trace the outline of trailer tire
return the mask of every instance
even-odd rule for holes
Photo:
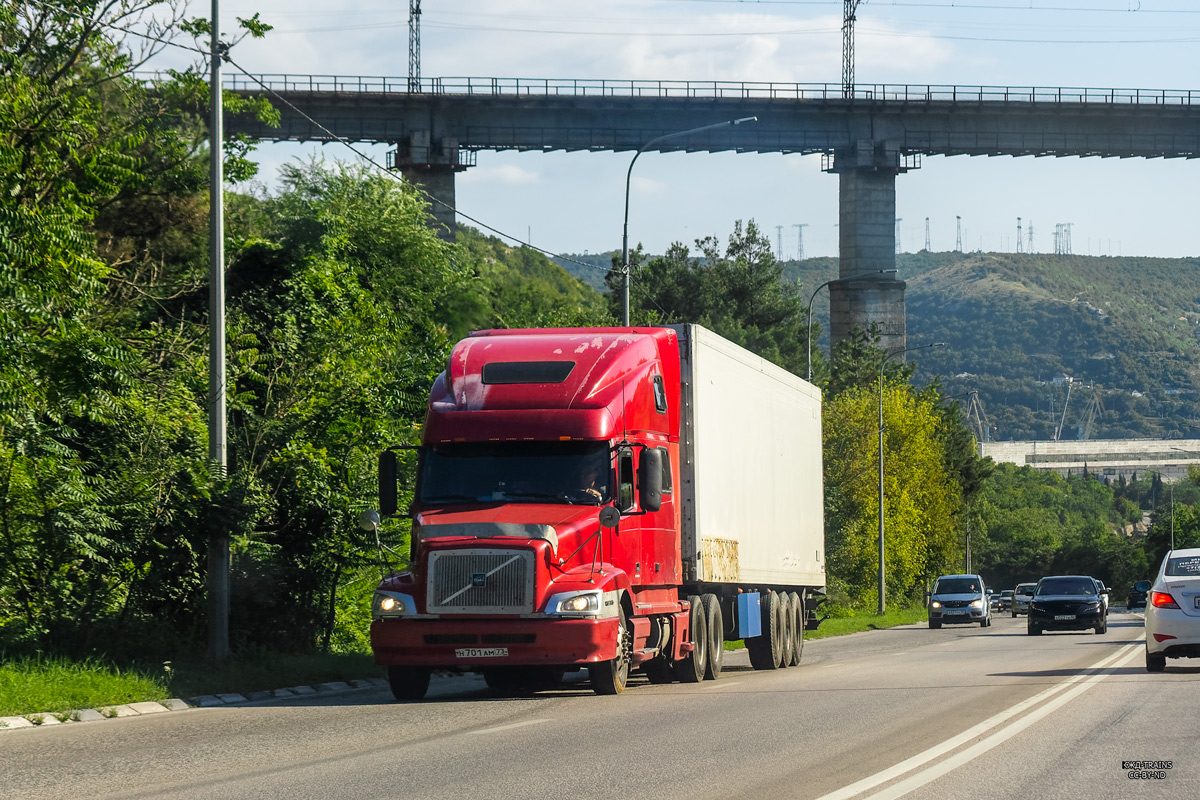
[[[776,593],[770,592],[762,595],[760,601],[761,623],[761,636],[745,639],[752,666],[757,670],[770,670],[778,668],[781,660],[781,633],[778,626],[781,616],[779,612],[780,600]]]
[[[779,626],[781,637],[778,667],[785,668],[790,665],[792,644],[795,632],[793,623],[792,604],[790,595],[786,593],[779,593]]]
[[[692,595],[687,598],[690,605],[689,618],[689,627],[693,649],[682,659],[676,663],[676,675],[683,683],[697,683],[704,679],[707,669],[709,650],[708,646],[709,634],[703,600],[698,596]]]
[[[588,671],[593,690],[597,695],[614,695],[622,693],[627,685],[632,659],[632,631],[627,619],[624,607],[618,600],[618,632],[617,651],[614,659],[590,665]]]
[[[798,593],[792,592],[790,596],[795,623],[795,633],[793,639],[790,662],[790,666],[798,666],[801,661],[804,642],[805,622],[805,614],[803,600]]]
[[[402,701],[415,701],[422,700],[427,692],[430,681],[431,673],[430,668],[408,666],[389,666],[387,671],[389,685],[395,699]]]
[[[706,594],[701,597],[707,631],[708,654],[704,677],[711,680],[719,679],[723,665],[724,643],[724,627],[723,614],[719,598],[714,594]]]

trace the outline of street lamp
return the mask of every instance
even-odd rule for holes
[[[643,144],[638,150],[632,160],[627,171],[622,249],[623,293],[623,326],[630,326],[630,268],[628,250],[628,226],[630,183],[631,175],[634,164],[639,156],[647,149],[657,143],[667,139],[685,136],[721,127],[730,126],[757,121],[756,115],[712,124],[691,129],[666,134],[652,139]]]
[[[815,289],[810,297],[808,308],[806,328],[808,341],[807,362],[807,379],[811,384],[812,376],[811,349],[811,343],[812,329],[811,325],[812,307],[816,294],[823,288],[843,280],[848,280],[860,276],[856,275],[845,278],[840,278],[832,279],[821,284]],[[883,269],[865,273],[861,273],[867,275],[876,274],[897,273],[897,269],[894,268],[890,269]]]
[[[885,354],[880,363],[879,374],[879,418],[878,437],[879,483],[878,564],[878,615],[885,614],[885,557],[884,534],[885,529],[884,512],[884,431],[883,408],[883,376],[884,366],[891,357],[920,349],[945,346],[945,342],[937,342],[899,350]]]

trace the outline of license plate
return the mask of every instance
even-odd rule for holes
[[[948,615],[959,615],[969,613],[967,609],[948,609],[943,612]]]
[[[1194,599],[1194,607],[1198,609],[1200,609],[1200,595],[1197,595]]]
[[[455,651],[456,658],[483,658],[504,657],[508,657],[508,648],[460,648]]]
[[[1054,619],[1057,621],[1067,621],[1076,619],[1076,615],[1071,614],[1069,615],[1055,615]]]

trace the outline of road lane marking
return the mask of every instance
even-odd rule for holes
[[[725,688],[738,685],[742,683],[742,681],[731,681],[721,682],[714,681],[704,684],[700,687],[704,689],[719,688]]]
[[[981,722],[966,731],[880,772],[822,796],[817,800],[848,800],[916,769],[975,739],[1016,716],[1025,714],[1021,719],[959,755],[971,753],[984,744],[1003,735],[1003,738],[972,754],[969,760],[1005,740],[1084,691],[1100,679],[1108,676],[1104,672],[1091,675],[1076,675]],[[939,772],[918,783],[908,786],[899,795],[890,792],[923,777],[956,759],[950,759],[871,797],[881,799],[899,797],[940,776]],[[1103,670],[1129,659],[1143,645],[1138,641],[1099,661],[1083,670]],[[1053,696],[1061,693],[1064,697],[1051,700]],[[1075,685],[1084,682],[1082,686]]]
[[[551,721],[550,719],[533,719],[496,727],[468,732],[468,735],[478,735],[495,733],[531,725]]]

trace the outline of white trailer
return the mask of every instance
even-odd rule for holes
[[[754,657],[752,641],[760,614],[765,622],[760,632],[771,632],[775,602],[770,595],[779,595],[785,611],[790,594],[800,601],[799,616],[808,628],[816,627],[815,608],[825,589],[821,393],[814,385],[696,324],[671,326],[678,332],[681,364],[681,441],[680,450],[681,544],[685,582],[696,587],[696,594],[713,591],[722,597],[729,636],[746,639]]]

